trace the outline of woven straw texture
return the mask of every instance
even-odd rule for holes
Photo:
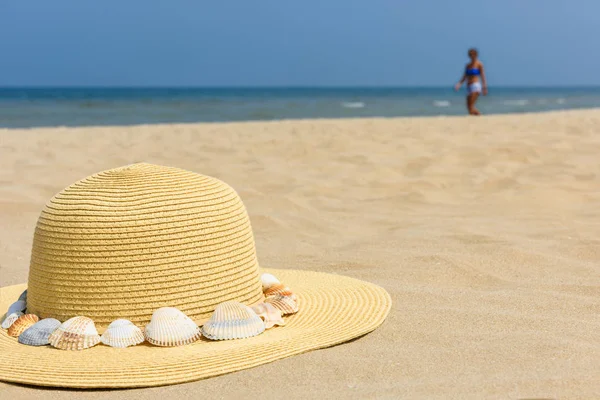
[[[251,225],[244,206],[236,192],[226,184],[214,178],[179,169],[142,163],[106,171],[93,175],[66,188],[51,199],[40,215],[34,235],[28,284],[28,311],[44,318],[51,317],[63,321],[78,315],[91,317],[100,331],[116,318],[127,318],[139,326],[148,323],[154,310],[164,306],[176,307],[198,323],[208,318],[217,304],[231,299],[252,305],[263,299]]]
[[[18,344],[17,338],[9,337],[5,330],[0,330],[0,351],[3,356],[0,365],[0,380],[34,385],[82,388],[119,388],[155,386],[188,382],[249,368],[312,350],[332,346],[363,335],[373,330],[383,322],[391,307],[391,299],[385,290],[373,284],[346,277],[316,272],[268,269],[264,271],[274,274],[297,292],[300,310],[297,314],[285,317],[287,324],[283,327],[275,327],[253,338],[215,342],[202,338],[193,344],[172,348],[155,347],[147,343],[124,349],[116,349],[102,345],[78,352],[63,351],[48,347],[34,347]],[[0,309],[6,309],[26,287],[25,284],[1,288]]]

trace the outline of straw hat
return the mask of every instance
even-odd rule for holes
[[[142,328],[149,322],[154,311],[161,307],[176,307],[201,326],[219,304],[231,299],[251,306],[264,300],[259,274],[269,272],[292,289],[297,296],[300,311],[285,318],[286,325],[275,327],[251,338],[215,342],[202,337],[194,343],[178,347],[155,347],[146,342],[137,346],[121,349],[100,345],[81,351],[62,351],[49,346],[35,347],[20,344],[4,330],[0,330],[0,380],[35,385],[87,388],[115,388],[154,386],[187,382],[248,368],[312,350],[335,345],[370,332],[383,323],[392,305],[387,291],[375,285],[347,277],[316,272],[259,268],[250,222],[243,203],[233,189],[217,179],[179,169],[148,164],[136,164],[95,174],[69,186],[49,201],[40,215],[34,235],[28,283],[0,288],[0,314],[27,288],[27,313],[63,321],[78,315],[92,318],[100,334],[114,319],[125,318]]]

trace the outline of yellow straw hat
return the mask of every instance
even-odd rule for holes
[[[0,330],[0,380],[35,385],[86,388],[121,388],[166,385],[196,380],[248,368],[312,350],[339,344],[372,331],[384,321],[391,307],[391,300],[386,291],[376,285],[346,277],[315,272],[259,268],[250,222],[242,201],[231,187],[214,178],[179,169],[148,164],[136,164],[95,174],[72,185],[52,198],[40,215],[34,235],[28,284],[0,288],[0,312],[4,312],[27,288],[27,313],[62,321],[82,315],[92,319],[101,334],[113,320],[124,318],[143,329],[158,308],[175,306],[200,326],[208,320],[218,304],[232,300],[248,305],[260,304],[264,299],[260,276],[264,271],[273,274],[297,295],[298,313],[284,317],[286,324],[269,329],[251,338],[213,342],[203,337],[193,343],[177,347],[157,347],[147,343],[122,349],[101,345],[80,351],[62,351],[49,346],[34,347],[21,344],[5,330]]]

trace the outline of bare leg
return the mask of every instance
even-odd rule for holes
[[[476,109],[475,104],[479,96],[479,92],[475,92],[470,94],[467,97],[467,108],[468,110],[470,115],[478,115],[482,114]]]

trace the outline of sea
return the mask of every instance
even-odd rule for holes
[[[34,88],[0,88],[0,128],[153,124],[327,118],[396,117],[466,115],[464,91],[456,92],[449,88],[280,88]],[[491,88],[488,96],[480,98],[476,106],[485,114],[523,113],[600,107],[600,87]]]

